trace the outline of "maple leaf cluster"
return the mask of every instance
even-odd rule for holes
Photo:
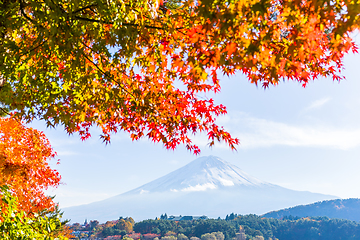
[[[55,187],[59,185],[60,180],[60,176],[58,172],[50,168],[48,161],[55,157],[55,153],[52,149],[48,140],[43,133],[34,129],[26,127],[17,120],[10,118],[0,118],[0,186],[7,185],[13,194],[17,197],[20,209],[30,213],[35,213],[45,209],[53,210],[55,205],[51,198],[45,195],[44,192],[48,187]],[[0,205],[3,204],[0,199]]]
[[[200,97],[205,93],[220,91],[219,74],[231,75],[241,71],[252,83],[266,87],[277,84],[282,80],[295,80],[305,86],[311,80],[321,77],[331,77],[335,80],[342,80],[343,56],[350,51],[356,52],[357,48],[350,37],[351,32],[359,29],[360,1],[332,0],[187,0],[183,1],[111,0],[10,1],[1,1],[0,32],[0,69],[3,82],[0,92],[0,102],[17,110],[17,115],[28,121],[36,118],[45,120],[49,127],[63,124],[68,133],[78,132],[84,140],[90,136],[90,128],[97,125],[102,131],[102,139],[109,143],[111,134],[121,130],[127,132],[133,140],[146,137],[156,142],[162,142],[166,148],[173,149],[182,143],[195,154],[201,150],[191,142],[191,135],[203,131],[208,135],[210,147],[217,141],[225,141],[232,150],[240,141],[215,123],[217,116],[226,114],[225,106],[215,104],[213,100]]]

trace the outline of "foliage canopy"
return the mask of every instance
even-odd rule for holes
[[[44,190],[50,187],[55,187],[59,185],[60,180],[60,176],[58,172],[50,168],[48,161],[54,157],[55,153],[52,149],[48,140],[43,133],[31,128],[26,127],[16,120],[12,118],[0,118],[0,186],[7,185],[11,190],[12,194],[17,197],[18,204],[20,209],[29,213],[34,213],[46,209],[54,209],[54,204],[51,198],[45,195]]]
[[[62,239],[69,239],[61,233],[62,229],[64,226],[60,219],[62,214],[57,211],[50,212],[42,211],[42,214],[29,214],[18,208],[18,199],[10,192],[8,187],[4,186],[0,186],[0,195],[1,199],[0,208],[0,237],[4,240],[13,240],[15,239],[20,240],[37,239],[41,240]],[[67,232],[65,235],[70,236]]]
[[[83,139],[90,137],[89,128],[95,124],[103,130],[102,139],[108,143],[110,134],[122,130],[128,132],[133,140],[146,136],[156,142],[162,142],[166,148],[172,149],[182,143],[191,151],[198,153],[200,149],[191,142],[190,135],[196,132],[208,133],[210,147],[217,140],[226,142],[232,149],[240,142],[215,123],[216,116],[227,113],[224,105],[216,105],[212,99],[203,99],[198,95],[209,91],[218,92],[220,88],[218,73],[230,75],[240,71],[253,83],[267,87],[287,79],[301,82],[305,86],[309,81],[322,76],[341,80],[342,59],[345,53],[358,50],[348,34],[359,28],[360,1],[341,0],[188,0],[167,2],[160,0],[61,0],[57,1],[15,0],[0,0],[0,65],[1,81],[0,102],[18,111],[18,115],[29,121],[35,118],[44,119],[49,126],[64,125],[68,133],[79,132]]]

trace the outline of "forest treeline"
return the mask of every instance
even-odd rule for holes
[[[311,216],[327,216],[331,218],[335,218],[346,219],[356,221],[360,221],[360,199],[356,198],[351,198],[349,199],[338,199],[322,201],[306,205],[301,205],[289,208],[276,211],[273,211],[263,215],[264,217],[271,218],[276,218],[280,219],[286,216],[291,216],[289,215],[302,217]]]
[[[309,217],[305,218],[293,217],[286,217],[282,219],[266,218],[255,215],[244,215],[230,214],[224,219],[208,219],[173,221],[164,218],[150,219],[135,223],[131,218],[121,218],[115,221],[109,221],[104,224],[96,224],[92,221],[82,228],[87,230],[87,234],[82,237],[89,239],[124,239],[129,240],[133,239],[150,240],[246,240],[276,239],[283,240],[297,240],[348,239],[360,239],[360,224],[354,221],[339,219],[332,219],[325,217]],[[81,225],[77,224],[77,229],[73,228],[74,225],[71,227],[79,233],[81,232]],[[124,222],[131,223],[131,224],[124,224]]]

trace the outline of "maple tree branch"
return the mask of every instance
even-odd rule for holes
[[[114,22],[110,21],[106,21],[98,20],[90,18],[75,16],[76,19],[91,22],[101,23],[110,24],[114,24]],[[27,15],[24,10],[24,5],[22,0],[20,0],[20,10],[23,16],[32,23],[34,24],[38,24],[39,25],[36,21]],[[93,4],[79,9],[71,13],[75,14],[80,12],[86,9],[90,9],[93,7],[97,6],[97,4]],[[152,29],[165,30],[165,28],[148,25],[143,25],[143,27]],[[137,24],[126,23],[122,23],[121,25],[126,26],[141,27],[141,25]],[[67,13],[63,8],[60,4],[60,6],[55,3],[51,0],[52,3],[60,9],[63,13]],[[184,28],[182,27],[180,28],[176,28],[176,30],[179,30]],[[39,26],[43,27],[42,25]]]
[[[9,115],[9,112],[4,109],[5,108],[0,107],[1,112],[2,112],[6,115]],[[0,115],[1,117],[1,114]]]
[[[29,17],[25,12],[24,9],[24,4],[22,0],[19,1],[20,5],[20,10],[23,16],[28,20],[34,24],[37,24],[37,22]]]
[[[85,47],[89,49],[93,52],[100,55],[100,57],[104,60],[105,60],[100,53],[99,53],[91,47],[87,45],[87,44],[82,41],[79,42],[85,46]],[[130,76],[125,73],[127,72],[122,71],[122,72],[126,77],[130,78]],[[121,84],[119,83],[118,82],[114,80],[116,83]]]
[[[72,14],[76,14],[84,10],[88,9],[93,10],[90,8],[97,6],[97,4],[94,4],[84,7],[72,12]]]
[[[99,23],[112,24],[110,25],[114,24],[114,22],[104,21],[88,18],[83,17],[75,16],[76,19],[86,21]],[[153,26],[147,25],[143,25],[144,27],[152,29],[165,30],[165,28]],[[128,26],[139,27],[142,25],[136,24],[126,23],[122,23],[123,26]]]
[[[23,56],[28,54],[40,47],[45,44],[48,40],[47,38],[46,40],[40,43],[40,44],[29,50],[28,51],[21,54],[19,55],[21,56],[16,57],[19,59]],[[20,65],[20,66],[24,64],[24,63],[23,61]],[[12,68],[13,69],[15,66]]]
[[[62,5],[59,3],[59,4],[55,2],[52,0],[49,1],[53,4],[53,5],[59,9],[64,13],[66,14],[67,13],[64,9]],[[48,3],[48,5],[50,8],[51,9],[52,9],[50,5]]]
[[[21,57],[35,50],[45,44],[49,39],[45,39],[47,40],[41,42],[40,44],[36,46],[24,53],[19,56]]]
[[[118,84],[121,89],[130,95],[135,98],[135,96],[130,92],[120,83],[115,80],[105,72],[95,63],[83,52],[81,54],[91,63],[103,74],[107,77],[112,79],[112,80]]]
[[[45,27],[37,22],[37,21],[33,19],[26,14],[24,10],[24,4],[22,0],[19,0],[20,4],[20,10],[23,16],[29,21],[33,24],[36,25],[38,25],[40,28],[45,29]]]

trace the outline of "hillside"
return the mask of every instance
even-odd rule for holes
[[[263,215],[263,217],[280,219],[286,216],[301,217],[308,217],[325,216],[331,218],[337,218],[351,220],[356,221],[360,221],[360,199],[353,198],[351,199],[341,199],[322,201],[311,204],[305,205],[301,205],[293,207],[267,213]]]
[[[360,240],[360,224],[352,221],[341,219],[330,219],[326,217],[316,217],[300,218],[296,220],[282,220],[271,218],[266,218],[255,215],[239,215],[232,213],[224,219],[168,220],[165,215],[161,215],[161,219],[150,219],[139,222],[135,222],[130,218],[120,218],[119,220],[107,221],[106,224],[100,224],[96,221],[90,221],[90,223],[82,225],[76,224],[71,225],[71,229],[77,232],[78,236],[83,233],[83,238],[91,236],[91,239],[122,239],[122,236],[145,240],[202,240],[286,240]]]

